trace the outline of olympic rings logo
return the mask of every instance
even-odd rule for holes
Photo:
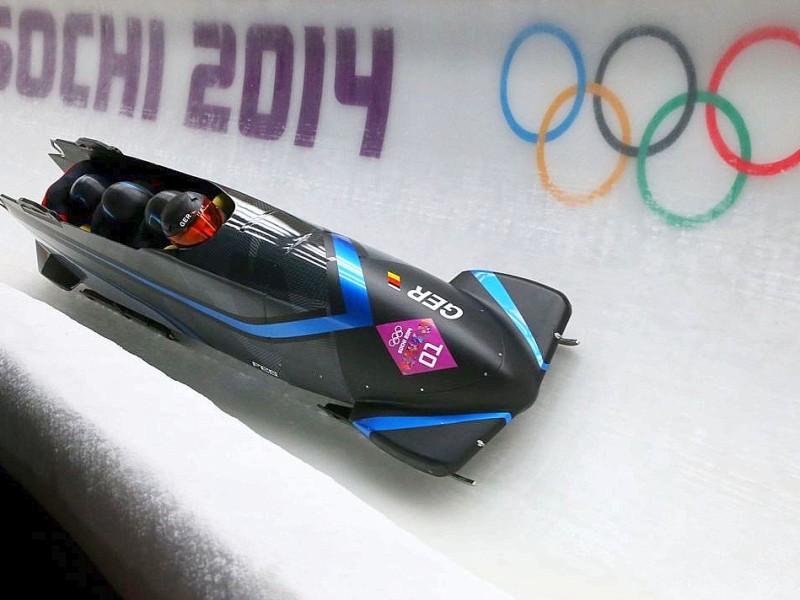
[[[404,328],[398,324],[394,329],[390,336],[389,345],[393,347],[400,343],[404,336]]]
[[[742,51],[760,42],[771,40],[787,42],[800,48],[800,32],[786,27],[765,27],[754,30],[735,41],[720,59],[713,71],[707,91],[698,89],[695,66],[684,44],[673,34],[664,28],[649,25],[633,27],[619,34],[603,53],[593,82],[587,82],[584,60],[576,42],[566,31],[550,23],[540,22],[526,27],[515,37],[507,51],[502,66],[500,85],[500,101],[505,120],[513,132],[525,141],[536,145],[536,162],[541,181],[550,194],[563,203],[574,205],[587,204],[608,193],[621,176],[629,158],[635,158],[638,189],[646,206],[672,226],[691,227],[715,220],[733,206],[740,194],[748,175],[771,176],[795,167],[800,163],[800,149],[785,158],[769,163],[752,163],[750,137],[743,118],[733,105],[717,93],[726,71]],[[716,151],[737,173],[733,183],[725,196],[706,212],[685,215],[669,210],[654,199],[647,179],[646,158],[669,148],[688,126],[697,103],[705,104],[705,118],[709,136]],[[653,37],[666,43],[679,57],[686,76],[686,91],[671,99],[658,109],[647,126],[638,146],[632,145],[629,119],[626,110],[615,94],[602,84],[610,61],[624,44],[639,37]],[[567,47],[576,67],[577,82],[559,94],[547,110],[537,131],[528,130],[517,121],[510,108],[508,98],[508,76],[514,56],[524,42],[534,35],[552,35]],[[545,157],[545,143],[556,139],[565,133],[577,117],[587,93],[593,95],[593,109],[596,122],[604,139],[620,156],[610,176],[596,189],[581,195],[571,194],[558,187],[550,178]],[[720,133],[717,120],[717,108],[729,119],[737,135],[739,146],[738,154],[727,146]],[[658,141],[653,141],[654,134],[668,116],[679,109],[682,113],[672,129]],[[603,111],[602,99],[609,104],[620,124],[621,140],[611,131]],[[572,106],[561,122],[551,128],[551,124],[559,109],[571,98]]]

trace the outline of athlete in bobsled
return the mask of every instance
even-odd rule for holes
[[[199,340],[272,376],[331,398],[323,410],[352,426],[385,451],[420,470],[438,476],[454,474],[497,433],[533,402],[558,346],[577,342],[562,337],[572,310],[564,293],[522,278],[486,270],[464,271],[449,283],[350,238],[313,225],[264,202],[216,183],[135,158],[92,139],[55,140],[53,158],[65,173],[48,188],[42,204],[2,195],[0,204],[34,233],[41,274],[66,290],[78,289],[172,335]]]
[[[152,184],[142,181],[130,181],[124,180],[110,183],[106,175],[95,173],[85,173],[74,180],[66,195],[52,190],[47,194],[45,204],[63,221],[77,225],[85,230],[136,248],[167,246],[190,247],[210,239],[222,225],[226,217],[222,208],[230,206],[230,200],[220,193],[213,201],[197,191],[164,190],[154,193]]]

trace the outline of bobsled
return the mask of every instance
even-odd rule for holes
[[[52,158],[64,173],[48,188],[41,203],[2,195],[0,204],[33,233],[40,273],[60,288],[84,292],[176,339],[196,339],[265,373],[326,397],[324,412],[348,424],[386,452],[417,469],[436,476],[460,475],[456,472],[514,418],[533,403],[558,346],[578,343],[562,336],[572,311],[566,295],[550,287],[515,276],[486,270],[466,270],[447,282],[346,236],[313,225],[267,203],[217,183],[128,155],[96,140],[81,138],[76,141],[54,140]]]

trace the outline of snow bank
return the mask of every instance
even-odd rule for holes
[[[433,551],[333,481],[217,409],[210,401],[44,304],[0,284],[0,306],[6,317],[0,338],[0,460],[39,494],[41,501],[61,518],[122,594],[132,598],[472,598],[502,598],[503,594]]]

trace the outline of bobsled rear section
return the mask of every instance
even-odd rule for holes
[[[44,245],[37,239],[35,243],[36,247],[37,263],[40,273],[60,288],[68,291],[73,289],[83,282],[85,275],[81,269],[71,261]],[[41,205],[25,199],[17,199],[0,194],[0,205],[21,221],[42,227],[52,227],[61,228],[61,223],[53,214]]]
[[[85,280],[85,276],[79,268],[65,258],[53,252],[37,240],[36,245],[37,262],[40,273],[63,290],[70,291],[74,289]]]

